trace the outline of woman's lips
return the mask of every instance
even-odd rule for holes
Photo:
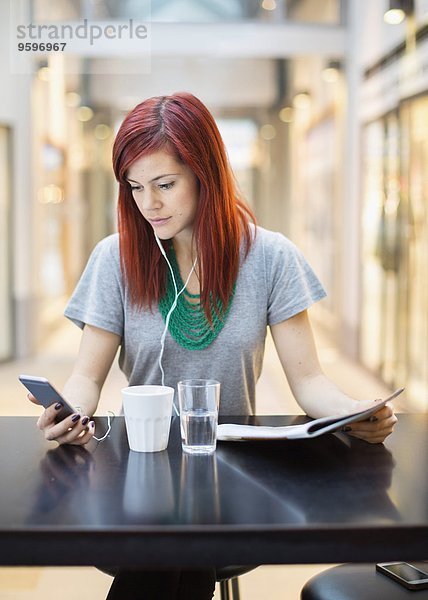
[[[149,221],[154,227],[158,227],[163,225],[167,223],[170,219],[170,217],[166,218],[158,219],[149,219]]]

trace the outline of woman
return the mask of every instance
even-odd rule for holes
[[[198,99],[187,92],[145,100],[128,114],[118,132],[113,149],[113,166],[119,185],[119,233],[103,240],[98,244],[64,313],[83,329],[81,345],[74,370],[62,391],[70,403],[81,408],[78,413],[55,425],[55,406],[45,410],[38,422],[46,438],[62,444],[86,444],[94,434],[94,423],[90,419],[97,407],[101,389],[117,351],[121,346],[119,363],[131,384],[160,384],[161,375],[158,360],[166,316],[175,298],[173,281],[166,261],[158,246],[159,241],[172,265],[179,287],[188,279],[187,286],[171,316],[163,356],[165,384],[174,387],[179,379],[200,377],[219,379],[222,385],[220,414],[253,414],[255,410],[255,386],[261,371],[266,330],[269,326],[282,365],[296,400],[307,414],[314,417],[351,412],[360,408],[361,404],[340,391],[323,373],[319,364],[307,312],[308,307],[325,295],[321,285],[297,248],[283,236],[255,226],[252,213],[240,198],[227,159],[223,143],[212,115]],[[389,405],[376,412],[376,420],[354,423],[348,433],[372,443],[381,442],[392,432],[396,419]]]

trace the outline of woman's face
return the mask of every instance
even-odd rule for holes
[[[163,151],[156,151],[135,161],[128,170],[126,178],[131,187],[134,199],[143,217],[149,222],[160,239],[170,239],[175,238],[184,240],[191,239],[199,195],[199,188],[198,181],[192,170],[185,164],[181,162],[171,153]]]

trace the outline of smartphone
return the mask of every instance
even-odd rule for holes
[[[46,378],[26,375],[19,375],[19,379],[24,386],[28,389],[43,407],[47,408],[53,404],[61,403],[64,407],[59,410],[55,420],[59,422],[72,414],[77,412],[49,382]]]
[[[396,581],[408,589],[413,590],[424,589],[428,589],[428,572],[425,572],[406,562],[394,562],[390,563],[384,563],[376,564],[376,570]]]

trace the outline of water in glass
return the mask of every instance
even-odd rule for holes
[[[211,411],[204,409],[196,409],[189,411],[184,411],[181,416],[181,433],[183,450],[188,453],[193,454],[207,454],[215,451],[216,447],[217,417],[216,411]]]

